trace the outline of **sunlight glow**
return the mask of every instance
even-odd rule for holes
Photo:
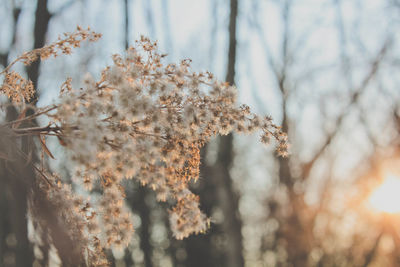
[[[388,213],[400,213],[400,177],[393,175],[388,175],[382,184],[370,195],[369,200],[370,205],[376,210]]]

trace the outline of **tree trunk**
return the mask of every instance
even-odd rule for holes
[[[28,239],[27,230],[27,205],[28,195],[31,191],[34,183],[34,172],[32,168],[28,168],[29,164],[23,162],[20,158],[18,162],[11,162],[5,159],[1,165],[1,182],[4,186],[3,190],[10,192],[5,199],[8,203],[7,207],[11,207],[11,212],[7,215],[8,221],[11,225],[17,241],[15,251],[16,266],[32,266],[33,260],[33,254],[32,247]],[[34,48],[38,48],[44,46],[45,35],[47,31],[50,15],[47,9],[47,0],[38,0],[35,16],[34,37]],[[38,78],[40,62],[35,62],[27,69],[28,77],[33,82],[36,90]],[[34,155],[32,140],[28,137],[22,138],[22,145],[21,150],[27,154]],[[17,112],[15,108],[11,106],[7,109],[6,116],[8,121],[12,120],[17,118]],[[16,24],[20,13],[18,10],[14,10],[14,19]],[[6,137],[0,136],[4,141]],[[27,115],[33,111],[27,111]],[[8,225],[5,221],[2,225]],[[14,45],[15,38],[12,40]],[[32,103],[36,100],[35,96]]]
[[[217,161],[214,166],[214,174],[212,178],[216,180],[218,184],[217,188],[218,192],[219,203],[224,215],[224,219],[222,225],[226,239],[226,247],[224,265],[233,267],[238,266],[244,266],[241,229],[242,225],[238,207],[239,198],[238,194],[234,189],[232,179],[230,173],[230,168],[233,162],[234,155],[233,150],[233,137],[231,133],[227,136],[219,137],[219,144]],[[230,7],[229,32],[229,42],[228,59],[226,81],[233,86],[235,83],[235,72],[236,56],[237,38],[236,34],[237,30],[238,0],[230,0]]]
[[[21,240],[21,246],[15,245],[19,247],[10,247],[9,242],[5,242],[7,238],[13,236],[17,238],[12,221],[18,221],[19,214],[15,210],[11,209],[9,203],[14,203],[14,196],[10,190],[6,178],[8,176],[8,172],[5,167],[4,162],[0,166],[0,214],[3,214],[0,217],[0,266],[10,266],[5,262],[7,253],[10,255],[14,255],[16,260],[17,255],[16,248],[20,254],[22,249],[28,249],[25,251],[26,257],[26,262],[22,263],[19,265],[27,263],[32,265],[32,252],[30,248],[25,246],[28,244],[27,237],[22,238],[19,235],[19,240]],[[7,52],[0,55],[0,64],[5,68],[10,63],[8,59],[9,58],[9,54],[16,42],[16,30],[21,12],[21,8],[14,5],[12,10],[13,16],[12,30],[13,32],[11,43]],[[15,109],[9,108],[7,111],[6,119],[10,120],[17,117]],[[25,217],[21,217],[22,222],[26,221]]]
[[[203,210],[210,213],[213,208],[219,208],[224,215],[224,219],[220,225],[212,225],[210,231],[206,236],[192,237],[188,238],[193,240],[187,247],[189,257],[187,266],[227,266],[234,267],[244,266],[244,261],[242,251],[242,236],[241,232],[242,224],[238,208],[239,197],[237,192],[235,192],[231,176],[230,171],[234,156],[233,149],[233,135],[229,134],[230,135],[218,138],[218,154],[216,162],[213,166],[207,166],[203,168],[201,175],[204,179],[200,195]],[[238,4],[238,0],[230,0],[230,7],[229,32],[229,44],[227,70],[226,81],[233,86],[235,82],[235,70],[237,39],[236,34],[237,28]],[[216,239],[222,240],[223,245],[215,245]]]

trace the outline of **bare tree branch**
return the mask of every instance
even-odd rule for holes
[[[309,174],[314,164],[326,150],[334,139],[339,131],[337,130],[342,127],[343,122],[345,118],[349,113],[353,106],[359,99],[362,93],[373,79],[377,73],[377,72],[382,61],[387,52],[390,45],[390,41],[389,40],[385,42],[372,63],[369,71],[364,78],[360,84],[352,93],[350,97],[350,101],[341,114],[337,118],[335,121],[336,129],[332,130],[327,136],[324,142],[317,151],[312,158],[312,159],[305,163],[300,178],[304,180]]]

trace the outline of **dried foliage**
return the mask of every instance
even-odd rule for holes
[[[198,197],[189,190],[189,182],[199,178],[200,148],[214,135],[225,135],[231,132],[250,133],[257,130],[261,132],[261,141],[268,144],[271,139],[277,140],[277,152],[284,157],[287,153],[287,136],[267,117],[261,117],[252,113],[247,105],[236,106],[236,89],[228,84],[217,80],[209,72],[199,73],[190,70],[190,60],[184,60],[177,64],[163,65],[164,55],[158,53],[156,44],[143,37],[133,47],[128,49],[125,56],[113,55],[113,65],[104,69],[98,82],[88,74],[81,89],[73,89],[69,77],[62,86],[58,104],[35,110],[34,114],[3,125],[12,129],[16,135],[29,135],[38,136],[43,152],[53,157],[45,142],[46,136],[57,136],[59,143],[67,149],[69,158],[74,166],[73,177],[74,182],[82,185],[89,191],[95,186],[101,186],[102,195],[99,201],[85,200],[72,191],[71,186],[62,183],[61,179],[37,167],[40,189],[46,193],[47,200],[55,206],[59,215],[59,224],[63,225],[73,241],[78,243],[89,265],[106,265],[103,248],[127,246],[133,233],[131,215],[124,203],[125,194],[121,182],[125,179],[134,179],[154,190],[159,201],[172,200],[175,204],[170,211],[170,225],[175,237],[179,240],[192,234],[204,232],[208,228],[209,220],[200,210]],[[43,59],[63,53],[68,55],[73,47],[79,47],[81,41],[87,39],[93,41],[99,38],[99,34],[78,27],[77,31],[48,46],[25,53],[4,70],[5,79],[1,90],[15,103],[29,101],[33,91],[32,85],[10,69],[15,62],[20,61],[25,64],[30,64],[39,58]],[[46,116],[51,120],[48,125],[28,128],[20,127],[21,123],[38,117]],[[32,206],[32,210],[41,208]],[[37,225],[44,224],[38,220]]]
[[[0,89],[0,91],[4,94],[14,102],[30,101],[34,94],[34,90],[32,82],[23,78],[19,73],[12,71],[5,73],[4,81]]]

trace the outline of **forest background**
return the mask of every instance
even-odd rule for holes
[[[400,2],[396,0],[326,0],[264,0],[151,1],[131,0],[109,1],[97,0],[33,1],[1,0],[0,5],[0,63],[4,68],[19,54],[55,40],[60,33],[73,31],[79,25],[91,28],[104,35],[97,43],[86,44],[72,55],[35,64],[26,72],[38,89],[40,100],[36,105],[43,106],[57,99],[60,85],[70,76],[78,87],[84,73],[96,73],[112,62],[111,53],[121,53],[143,34],[158,42],[161,51],[168,54],[167,61],[174,62],[190,57],[194,70],[209,70],[218,77],[238,86],[240,102],[246,103],[259,114],[271,115],[289,136],[292,154],[287,158],[276,157],[273,150],[259,146],[258,136],[229,136],[215,139],[202,151],[203,161],[200,180],[191,186],[200,197],[201,208],[213,220],[207,233],[176,241],[170,233],[165,206],[157,202],[154,193],[132,182],[126,186],[127,198],[134,214],[135,230],[133,241],[123,252],[116,250],[108,255],[114,266],[381,266],[398,266],[400,262],[399,218],[395,215],[384,215],[368,206],[368,196],[384,177],[386,170],[400,174],[398,165],[400,98],[398,71],[400,56],[399,46]],[[13,266],[23,252],[14,241],[12,197],[0,184],[0,266]],[[69,166],[63,159],[63,151],[51,141],[48,145],[56,159],[47,163],[60,173],[68,174]]]

